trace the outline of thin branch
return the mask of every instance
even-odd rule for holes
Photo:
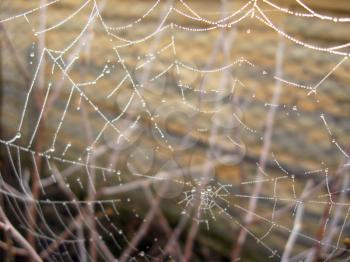
[[[1,241],[0,242],[0,248],[7,251],[10,254],[14,256],[28,256],[28,253],[26,249],[13,246],[14,245],[9,245],[8,243]]]
[[[160,189],[159,194],[152,202],[149,210],[142,224],[135,235],[130,242],[128,247],[124,250],[119,259],[119,262],[126,262],[129,257],[133,251],[137,249],[137,246],[147,232],[157,212],[159,204],[161,200],[161,196],[165,193],[169,186],[169,182],[165,180],[165,182]]]
[[[207,169],[203,169],[203,179],[197,191],[197,199],[196,207],[194,211],[195,217],[192,222],[185,246],[184,257],[183,261],[185,262],[190,261],[192,255],[192,251],[194,243],[195,237],[199,229],[200,218],[202,214],[200,209],[201,201],[201,197],[200,195],[203,187],[207,184],[208,180],[208,173]],[[212,51],[212,56],[208,63],[208,67],[213,61],[214,57],[216,57],[221,48],[226,64],[229,60],[230,52],[230,48],[234,39],[236,32],[235,27],[227,36],[225,30],[221,30],[220,36],[217,42]],[[213,155],[212,154],[214,142],[217,138],[218,127],[214,120],[210,129],[209,146],[206,154],[208,159],[212,159]],[[219,90],[225,89],[229,77],[228,72],[224,71],[221,77],[219,84]],[[226,2],[227,1],[223,0],[221,6],[222,11],[225,11]],[[221,99],[217,99],[216,107],[219,107]],[[204,84],[202,81],[200,88],[202,90]],[[218,94],[217,97],[222,98],[220,94]]]
[[[48,258],[55,250],[59,248],[62,243],[69,237],[74,230],[80,230],[79,225],[84,226],[83,220],[86,214],[88,216],[88,209],[87,211],[88,205],[82,209],[82,210],[70,223],[66,229],[57,237],[55,241],[50,244],[47,248],[40,253],[40,256],[44,259]],[[53,173],[56,178],[58,185],[67,196],[72,200],[77,198],[71,190],[66,188],[62,176],[59,172],[57,168],[53,165],[52,170],[53,168]],[[111,262],[115,259],[113,255],[106,246],[101,240],[97,238],[97,245],[103,250],[104,254]],[[105,215],[102,213],[96,214],[97,219]]]
[[[2,34],[5,44],[9,47],[11,55],[13,55],[15,64],[17,68],[20,72],[20,75],[24,78],[25,82],[30,82],[30,77],[28,72],[18,56],[17,55],[16,49],[13,44],[11,39],[2,23],[0,23],[0,30],[1,30],[3,34]]]
[[[113,186],[109,187],[105,187],[101,189],[101,194],[106,196],[119,194],[127,192],[152,185],[154,183],[160,183],[165,181],[168,179],[174,179],[180,176],[184,175],[182,169],[177,168],[167,171],[163,171],[159,172],[152,177],[154,178],[141,179],[134,181],[121,185]],[[206,169],[210,167],[218,165],[223,162],[228,162],[234,158],[231,156],[224,156],[218,158],[214,160],[209,160],[205,163],[191,167],[191,174],[195,175],[202,173],[203,169]]]
[[[192,257],[192,252],[194,241],[195,238],[199,228],[199,222],[201,215],[200,204],[198,203],[194,211],[195,213],[195,218],[197,219],[193,219],[191,224],[190,231],[187,237],[185,247],[184,253],[184,257],[183,261],[186,262],[190,261],[191,255]]]
[[[267,114],[266,121],[266,129],[264,135],[264,141],[260,157],[259,164],[260,167],[257,171],[256,180],[260,181],[263,175],[261,170],[265,170],[268,157],[270,149],[272,136],[273,132],[273,126],[276,113],[277,109],[276,107],[271,107]],[[258,199],[257,197],[261,191],[262,187],[262,182],[257,182],[255,186],[249,202],[249,213],[245,216],[244,223],[244,227],[249,226],[253,220],[253,215],[252,215],[256,208]],[[240,256],[242,248],[246,240],[247,235],[247,231],[241,228],[237,238],[236,244],[231,254],[231,261],[235,262]],[[276,59],[276,75],[281,77],[282,73],[284,46],[284,42],[282,37],[280,35],[279,39],[277,52]],[[281,92],[281,82],[276,81],[273,96],[271,102],[273,104],[278,104]]]
[[[168,239],[170,239],[170,238],[172,234],[172,230],[165,216],[164,216],[162,211],[161,208],[157,207],[156,214],[157,215],[159,219],[160,225],[163,229]],[[182,258],[182,253],[181,248],[177,240],[174,243],[176,251],[177,252],[173,252],[169,253],[171,254],[179,260],[183,259]],[[151,206],[153,202],[156,201],[150,189],[148,188],[144,188],[145,194],[147,199],[150,204]]]
[[[37,261],[42,261],[42,260],[33,248],[31,244],[22,236],[12,224],[7,217],[1,206],[0,209],[0,217],[3,222],[1,225],[4,229],[9,231],[14,239],[25,249],[26,249],[32,260]]]
[[[297,209],[294,221],[294,225],[291,234],[290,234],[286,245],[285,246],[284,253],[283,253],[281,261],[285,262],[289,261],[289,258],[293,250],[297,237],[302,226],[302,220],[304,209],[304,204],[302,203],[300,204],[299,204]],[[306,185],[302,194],[302,197],[306,195],[312,186],[312,182],[313,181],[309,180]]]
[[[172,234],[169,238],[169,239],[164,249],[164,254],[159,257],[164,257],[165,255],[170,254],[172,253],[177,241],[185,227],[189,218],[188,216],[182,216],[180,220]]]
[[[323,215],[320,228],[317,236],[319,243],[323,242],[327,247],[331,242],[339,227],[337,227],[342,211],[342,207],[338,205],[335,209],[334,214],[332,218],[330,223],[327,222],[329,218],[329,213],[332,207],[332,202],[324,208]],[[346,202],[347,193],[345,189],[348,187],[349,182],[349,178],[347,175],[343,175],[347,168],[346,163],[349,163],[349,160],[345,158],[341,162],[334,176],[335,180],[332,187],[331,192],[337,191],[340,185],[342,189],[339,196],[339,202],[344,203]],[[316,260],[322,256],[321,252],[327,250],[322,250],[321,244],[316,244],[314,248],[309,253],[305,261],[311,261]],[[333,198],[333,202],[336,196],[328,196]],[[347,148],[346,152],[349,152],[350,148]],[[329,224],[328,230],[326,230],[327,224]],[[340,180],[341,176],[343,177],[343,181]]]
[[[32,183],[31,190],[33,199],[38,199],[40,195],[40,175],[42,159],[39,155],[35,155],[33,161],[34,166],[32,172]],[[43,92],[45,77],[45,60],[43,59],[42,65],[39,71],[38,76],[38,85],[39,85],[34,94],[37,109],[40,111],[40,105],[42,101]],[[35,143],[35,151],[40,153],[44,144],[45,122],[45,118],[37,120],[40,121],[37,134],[37,139]],[[34,202],[29,205],[27,216],[28,222],[28,227],[34,231],[35,231],[37,216],[36,207],[36,203]],[[39,24],[40,29],[45,28],[47,18],[46,13],[46,9],[43,9],[40,13],[40,26]],[[40,52],[44,49],[45,43],[45,35],[39,35],[39,48],[38,52]],[[35,248],[35,235],[28,231],[27,239],[30,244]],[[46,0],[41,0],[40,4],[42,5],[46,4]]]

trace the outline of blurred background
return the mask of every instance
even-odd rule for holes
[[[34,0],[1,0],[0,5],[0,124],[1,260],[10,261],[219,261],[344,261],[349,257],[349,184],[350,102],[349,75],[350,33],[350,4],[347,0],[327,1],[261,0],[255,1],[139,0]]]

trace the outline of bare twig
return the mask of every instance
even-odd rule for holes
[[[14,61],[18,70],[19,70],[21,74],[20,74],[24,79],[26,82],[30,82],[30,77],[28,72],[20,59],[17,55],[16,49],[12,43],[12,41],[5,28],[3,24],[1,22],[0,24],[0,30],[1,30],[3,34],[2,34],[4,41],[4,42],[8,47],[10,50],[11,55],[13,55],[14,59]]]
[[[273,128],[274,120],[276,113],[276,107],[271,107],[267,114],[266,123],[266,129],[264,135],[264,141],[260,157],[259,164],[260,167],[257,172],[256,176],[256,180],[260,181],[263,175],[261,170],[265,170],[271,144],[271,140],[273,132]],[[249,202],[249,213],[245,216],[244,223],[245,228],[250,225],[253,219],[252,213],[256,209],[258,198],[255,197],[261,192],[262,186],[262,182],[257,182],[255,186]],[[237,238],[237,241],[231,255],[231,262],[237,261],[240,256],[241,250],[245,242],[247,235],[247,231],[241,228]],[[282,66],[284,47],[284,42],[282,37],[280,35],[276,58],[276,75],[281,77],[282,73]],[[273,104],[278,104],[281,92],[281,82],[276,81],[275,87],[273,95],[271,102]]]
[[[3,113],[3,94],[4,90],[3,81],[3,71],[2,65],[3,61],[2,56],[3,49],[2,51],[3,46],[2,39],[0,39],[0,119],[3,119],[2,115]],[[0,122],[0,138],[4,137],[3,136],[3,132],[2,127],[3,124],[1,120]],[[3,171],[3,164],[1,160],[0,165],[0,171]],[[2,150],[0,150],[0,155],[2,155]],[[0,36],[2,36],[1,30],[0,32]]]
[[[158,207],[161,200],[161,195],[165,193],[169,186],[169,183],[165,182],[161,188],[159,194],[152,202],[149,210],[142,224],[133,238],[130,242],[128,247],[124,250],[119,259],[119,262],[126,262],[133,250],[137,250],[137,246],[147,232],[147,231],[153,220],[157,212]]]
[[[66,229],[57,237],[55,241],[50,244],[47,248],[40,253],[40,256],[44,259],[48,258],[51,254],[63,244],[64,240],[68,238],[74,230],[82,230],[81,228],[85,225],[83,223],[85,215],[89,215],[88,207],[86,205],[79,213],[70,223]],[[66,188],[62,175],[59,172],[57,168],[53,165],[52,167],[53,173],[56,178],[58,185],[67,196],[72,200],[76,199],[75,194],[71,190]],[[103,242],[103,241],[97,238],[97,243],[95,244],[103,250],[104,254],[110,262],[114,260],[114,256],[109,250]],[[95,215],[98,218],[103,217],[104,213],[103,212]],[[85,253],[85,248],[83,250]],[[86,255],[84,253],[83,257]]]
[[[187,237],[185,246],[184,255],[183,261],[186,262],[190,261],[190,259],[192,255],[192,250],[194,242],[197,232],[198,231],[200,222],[199,222],[201,214],[201,211],[199,207],[200,206],[199,203],[197,203],[194,211],[195,216],[194,214],[195,219],[193,219],[191,224],[190,231]]]
[[[190,261],[192,255],[192,251],[195,237],[198,231],[199,227],[199,223],[201,215],[200,204],[200,195],[197,195],[198,198],[194,212],[195,218],[192,222],[188,236],[186,241],[184,253],[184,262]],[[225,62],[228,62],[229,58],[229,51],[233,40],[237,30],[233,29],[226,37],[225,30],[221,31],[221,33],[216,46],[214,48],[212,54],[212,58],[216,56],[216,54],[219,50],[219,46],[221,48],[223,53]],[[214,156],[212,154],[214,142],[217,138],[218,129],[217,125],[214,121],[210,130],[209,144],[209,148],[207,154],[208,159],[210,159]],[[223,90],[227,84],[228,79],[229,77],[228,72],[224,71],[219,84],[219,90]],[[202,183],[199,186],[198,194],[200,194],[201,190],[205,185],[208,181],[208,171],[205,169],[203,169],[203,174],[204,174]],[[222,9],[224,12],[225,8],[226,1],[222,1]],[[220,99],[217,98],[216,107],[219,107]],[[212,63],[211,59],[208,64],[208,65]],[[218,93],[218,98],[221,98]],[[204,85],[202,84],[200,88]]]
[[[182,216],[180,220],[172,234],[169,238],[169,239],[164,249],[164,254],[160,257],[163,257],[168,254],[170,254],[172,253],[177,241],[180,236],[181,233],[184,229],[187,223],[189,217],[187,216]]]
[[[331,223],[326,223],[329,219],[329,214],[332,208],[332,202],[338,197],[336,196],[329,196],[332,200],[324,209],[320,228],[317,237],[319,241],[307,256],[306,261],[317,261],[321,256],[322,251],[327,251],[326,248],[322,248],[321,243],[322,243],[327,247],[331,242],[338,229],[337,225],[341,216],[342,210],[342,206],[337,206],[335,209],[334,214],[330,222]],[[348,187],[349,179],[348,175],[343,175],[347,168],[346,164],[349,163],[348,159],[343,159],[335,173],[334,178],[335,180],[331,188],[331,192],[336,192],[340,186],[342,189],[338,198],[340,203],[346,203],[346,197],[347,193],[345,189]],[[329,225],[328,230],[326,230],[326,225],[329,224]],[[346,152],[349,152],[349,148],[347,148]],[[343,181],[340,180],[342,175]]]
[[[1,226],[4,230],[8,230],[11,234],[14,239],[25,249],[26,249],[32,260],[37,261],[42,261],[38,254],[36,252],[33,248],[31,244],[22,236],[12,224],[7,217],[5,213],[2,208],[1,206],[0,208],[0,217],[3,222],[1,225]]]
[[[157,207],[157,213],[156,215],[158,216],[160,224],[164,231],[169,240],[172,234],[172,230],[165,216],[164,216],[162,211],[161,208]],[[176,251],[177,252],[170,252],[175,258],[176,256],[178,260],[181,260],[182,256],[182,253],[181,248],[177,240],[174,243]],[[156,201],[150,189],[146,187],[145,189],[144,187],[145,194],[147,199],[151,206],[153,202]]]
[[[304,210],[304,206],[302,202],[301,204],[299,204],[297,209],[294,221],[294,225],[291,234],[290,234],[286,245],[285,246],[284,252],[281,261],[285,262],[289,261],[289,258],[293,250],[297,237],[302,226],[302,219]],[[306,185],[302,194],[303,198],[308,192],[312,185],[312,181],[310,180],[309,180]]]
[[[101,189],[101,195],[114,195],[123,193],[140,188],[149,186],[154,183],[160,183],[165,181],[168,179],[174,179],[178,177],[183,175],[183,170],[178,168],[172,170],[166,171],[162,171],[154,175],[154,178],[141,179],[127,183],[122,185],[107,187]],[[199,174],[206,168],[215,166],[223,162],[228,162],[233,159],[230,155],[217,158],[216,160],[209,160],[205,163],[191,167],[191,173],[194,175]]]
[[[13,256],[28,256],[28,253],[26,249],[13,246],[14,245],[9,245],[8,243],[1,241],[0,242],[0,249],[1,247],[4,251],[5,250]]]
[[[40,195],[40,175],[42,159],[38,154],[33,157],[33,163],[34,165],[32,173],[32,183],[31,190],[33,199],[38,199]],[[45,78],[45,63],[43,58],[41,67],[38,74],[38,82],[39,86],[34,94],[37,109],[40,111],[40,104],[42,103],[43,89]],[[36,152],[41,152],[44,145],[45,121],[43,117],[39,124],[37,135],[37,139],[35,144],[35,148]],[[28,223],[29,228],[35,231],[37,215],[36,208],[36,203],[32,202],[28,209],[27,217]],[[46,9],[43,9],[40,13],[40,29],[44,29],[46,26]],[[45,35],[39,35],[39,47],[38,51],[41,52],[43,51],[45,44]],[[29,231],[27,237],[30,244],[35,248],[35,235]],[[40,4],[42,5],[46,4],[46,0],[41,0]]]

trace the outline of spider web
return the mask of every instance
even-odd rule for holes
[[[114,13],[116,2],[91,0],[83,1],[43,0],[21,5],[22,1],[4,2],[0,18],[5,47],[13,51],[3,53],[5,76],[1,137],[2,157],[7,167],[1,171],[1,192],[6,213],[16,227],[28,240],[42,259],[62,261],[111,260],[130,261],[152,261],[169,256],[176,260],[190,261],[196,237],[203,231],[215,231],[222,223],[229,227],[224,232],[233,243],[231,257],[235,261],[250,257],[240,250],[258,248],[267,258],[285,261],[320,259],[324,260],[345,259],[349,256],[345,240],[348,233],[348,169],[350,165],[347,147],[348,113],[338,114],[326,107],[331,90],[324,85],[340,84],[340,95],[346,97],[349,42],[328,45],[301,38],[287,26],[290,18],[298,25],[322,23],[335,30],[346,30],[350,18],[329,16],[318,13],[302,1],[296,0],[297,8],[291,9],[267,0],[244,1],[233,4],[225,1],[210,4],[218,10],[208,12],[205,5],[181,0],[138,3],[119,3],[129,13]],[[238,179],[220,175],[218,167],[242,168]],[[268,45],[270,54],[259,60],[257,53],[263,45]],[[253,36],[260,34],[259,30],[275,36],[265,42]],[[172,224],[167,220],[170,212],[167,207],[175,210],[178,223]],[[305,62],[306,71],[293,76],[292,69]],[[320,140],[309,138],[315,128],[321,130]],[[306,101],[314,110],[310,110],[299,101]],[[184,248],[179,243],[181,234],[185,239]],[[291,150],[293,142],[300,148]],[[320,61],[327,63],[318,68]],[[21,76],[25,83],[18,83]],[[344,127],[336,122],[345,122]]]

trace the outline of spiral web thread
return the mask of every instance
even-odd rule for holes
[[[232,260],[240,259],[240,248],[248,234],[266,252],[266,258],[287,260],[303,258],[309,259],[321,250],[321,257],[328,261],[338,256],[348,257],[348,250],[342,243],[347,231],[350,207],[347,201],[349,156],[346,148],[333,133],[325,111],[314,117],[328,134],[331,145],[343,159],[337,170],[333,172],[323,161],[318,169],[296,174],[285,168],[271,148],[272,128],[277,113],[299,117],[303,112],[295,105],[280,103],[282,88],[288,92],[303,91],[304,98],[316,104],[320,103],[319,90],[334,74],[348,63],[350,42],[328,47],[318,46],[290,35],[273,22],[269,15],[277,13],[283,16],[294,16],[308,23],[325,21],[335,26],[350,23],[350,18],[328,16],[317,13],[300,0],[295,1],[305,12],[296,12],[266,0],[247,1],[234,10],[228,10],[225,0],[221,4],[220,18],[212,21],[206,18],[184,1],[156,1],[137,19],[125,25],[113,25],[103,16],[109,1],[86,0],[69,9],[69,14],[50,24],[46,23],[51,10],[65,0],[42,1],[34,8],[19,14],[10,15],[5,11],[1,12],[0,24],[3,31],[11,34],[11,24],[24,21],[34,39],[29,51],[30,81],[21,91],[25,93],[16,113],[16,124],[0,140],[10,171],[12,184],[3,173],[1,179],[1,192],[8,214],[12,214],[18,230],[33,237],[35,248],[41,258],[55,261],[96,259],[151,260],[168,255],[178,259],[189,260],[197,232],[203,222],[209,232],[219,217],[232,226],[231,236],[240,231],[238,241],[233,247]],[[162,121],[162,114],[171,114],[173,109],[201,119],[226,116],[233,124],[210,122],[196,128],[195,133],[207,133],[209,146],[206,150],[204,163],[191,163],[186,173],[172,156],[180,152],[186,152],[189,136],[180,139],[170,135]],[[264,26],[265,30],[272,30],[278,37],[275,71],[267,70],[264,66],[236,54],[230,54],[230,46],[240,41],[236,27],[247,20]],[[301,84],[283,76],[283,64],[286,43],[331,57],[337,62],[331,65],[316,83]],[[236,184],[229,181],[220,182],[212,168],[219,162],[230,163],[247,150],[242,133],[254,137],[263,143],[254,175]],[[254,88],[238,76],[239,69],[250,72],[254,77],[275,82],[272,99],[263,103],[268,113],[263,127],[251,127],[237,110],[245,111],[256,98]],[[188,55],[182,46],[184,40],[176,37],[182,30],[195,39],[200,34],[212,39],[211,32],[217,32],[218,37],[204,65],[181,60]],[[181,209],[179,223],[173,231],[166,220],[162,225],[167,241],[160,241],[163,236],[155,236],[152,243],[139,247],[154,217],[165,219],[159,206],[164,198]],[[87,79],[89,55],[99,51],[92,44],[97,30],[109,43],[110,53],[100,68],[100,72],[93,79]],[[43,40],[45,35],[73,26],[78,17],[84,20],[78,34],[60,49],[53,49]],[[318,215],[321,221],[322,237],[302,227],[303,213],[315,207],[328,212]],[[123,216],[120,209],[130,208],[132,217],[139,221],[139,230],[127,235],[123,230]],[[142,188],[149,204],[148,210],[139,213],[133,206],[139,201],[133,192]],[[160,14],[152,31],[139,36],[143,23],[156,12]],[[191,226],[182,252],[176,234],[188,222]],[[160,170],[142,170],[158,158],[172,160]],[[271,242],[277,232],[283,232],[285,242],[284,249],[278,250]],[[119,168],[118,159],[124,150],[131,148],[135,151],[126,158],[126,169]],[[149,51],[139,55],[126,54],[127,50],[145,46]],[[104,104],[116,102],[119,110],[118,114],[105,110]],[[46,141],[40,145],[43,121],[50,122],[50,127],[45,132]],[[293,249],[298,240],[306,242],[303,252],[296,253]],[[271,175],[267,170],[266,164],[269,157],[276,171]],[[237,94],[250,94],[246,104],[237,100]],[[51,193],[53,187],[66,194],[63,198]],[[261,223],[266,227],[263,233],[256,231],[254,225]],[[307,181],[304,189],[296,189],[298,180]],[[259,208],[258,203],[268,204],[268,212]],[[171,96],[163,96],[164,89],[171,89]],[[157,103],[148,102],[149,96],[155,96]],[[222,138],[224,145],[212,146]],[[149,137],[157,142],[149,145],[147,141]],[[33,194],[35,181],[39,192]],[[133,32],[138,36],[134,39],[128,38]],[[245,34],[254,34],[249,27]],[[201,26],[191,28],[190,22]],[[173,195],[168,192],[169,188],[176,191]],[[41,94],[41,99],[36,100],[37,93]],[[145,121],[151,131],[145,130]],[[287,214],[286,221],[279,219]],[[37,107],[33,118],[34,103]],[[150,188],[156,191],[155,197]],[[172,19],[174,15],[182,18]],[[223,153],[228,147],[231,151]]]

